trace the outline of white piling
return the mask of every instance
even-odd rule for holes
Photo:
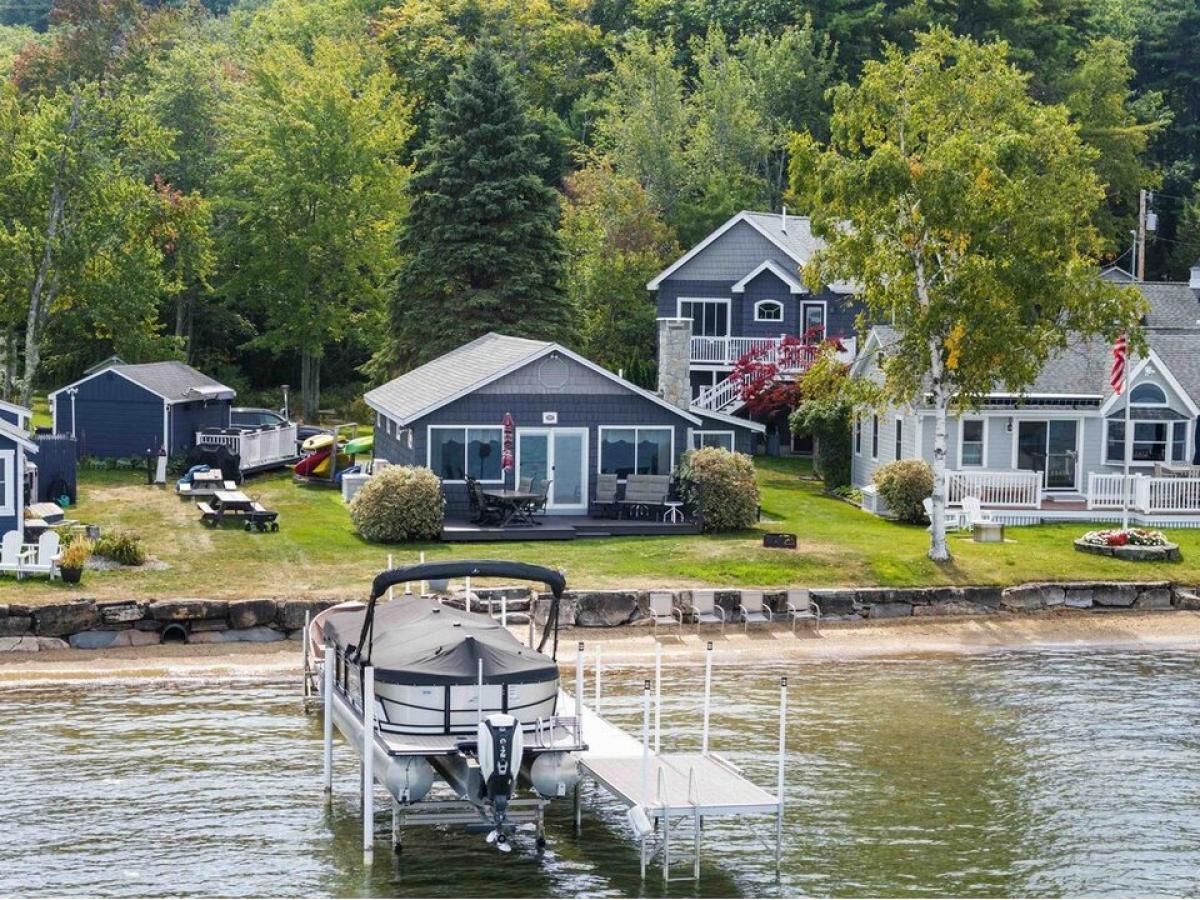
[[[777,792],[778,805],[776,823],[775,871],[777,878],[781,870],[781,851],[783,827],[785,776],[786,748],[787,681],[787,677],[783,675],[780,680],[779,746],[778,751]]]
[[[311,613],[306,609],[302,642],[303,675],[302,688],[302,698],[306,714],[309,709],[308,703],[310,695],[311,681],[310,636]]]
[[[363,693],[362,698],[363,720],[362,763],[363,767],[362,800],[363,830],[363,846],[364,856],[369,858],[373,850],[374,778],[373,766],[375,727],[374,686],[374,666],[368,665],[363,668]]]
[[[662,644],[656,641],[655,646],[654,715],[654,750],[656,754],[660,752],[661,713]]]
[[[584,646],[584,642],[580,641],[577,646],[575,701],[577,718],[582,717],[583,697]]]
[[[642,744],[643,748],[641,774],[640,804],[644,809],[648,804],[649,758],[650,751],[649,747],[651,682],[648,678],[644,683]]]
[[[427,592],[427,582],[424,580],[420,580],[419,587],[420,595],[425,596]],[[425,556],[425,552],[421,550],[419,557],[420,564],[424,565],[426,561]]]
[[[595,663],[594,694],[594,712],[600,716],[602,685],[602,674],[601,645],[597,644]]]
[[[387,568],[389,571],[394,568],[393,554],[388,554],[387,559]],[[394,596],[394,586],[389,586],[387,597],[390,602]]]
[[[465,609],[468,613],[472,612],[471,587],[471,578],[469,575],[465,577]]]
[[[479,658],[478,663],[477,690],[477,699],[478,721],[482,723],[484,710],[483,701],[483,660]]]
[[[324,646],[323,681],[324,717],[323,723],[324,738],[324,793],[331,796],[332,788],[333,709],[334,676],[336,665],[336,651],[333,644],[327,641]]]
[[[709,745],[709,727],[710,715],[712,663],[713,643],[709,641],[706,648],[703,705],[702,748],[702,754],[707,754]]]
[[[501,624],[502,628],[507,628],[507,597],[502,594],[501,601]]]

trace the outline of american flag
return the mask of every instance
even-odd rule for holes
[[[1113,361],[1110,379],[1110,383],[1115,393],[1122,394],[1124,383],[1125,369],[1127,362],[1127,341],[1126,336],[1123,332],[1115,342],[1112,349]]]

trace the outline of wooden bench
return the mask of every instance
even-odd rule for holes
[[[196,507],[201,513],[201,523],[208,525],[213,525],[217,524],[220,518],[220,513],[207,502],[197,502]]]

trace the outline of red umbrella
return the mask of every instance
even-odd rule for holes
[[[511,414],[506,412],[502,423],[504,428],[502,458],[502,470],[507,471],[514,469],[515,423]]]

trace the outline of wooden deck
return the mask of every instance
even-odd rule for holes
[[[540,518],[538,525],[514,524],[502,527],[476,524],[463,519],[447,519],[442,532],[442,540],[449,542],[491,542],[557,540],[571,540],[590,537],[691,535],[700,533],[699,526],[691,522],[672,523],[654,519],[619,519],[548,515]]]

